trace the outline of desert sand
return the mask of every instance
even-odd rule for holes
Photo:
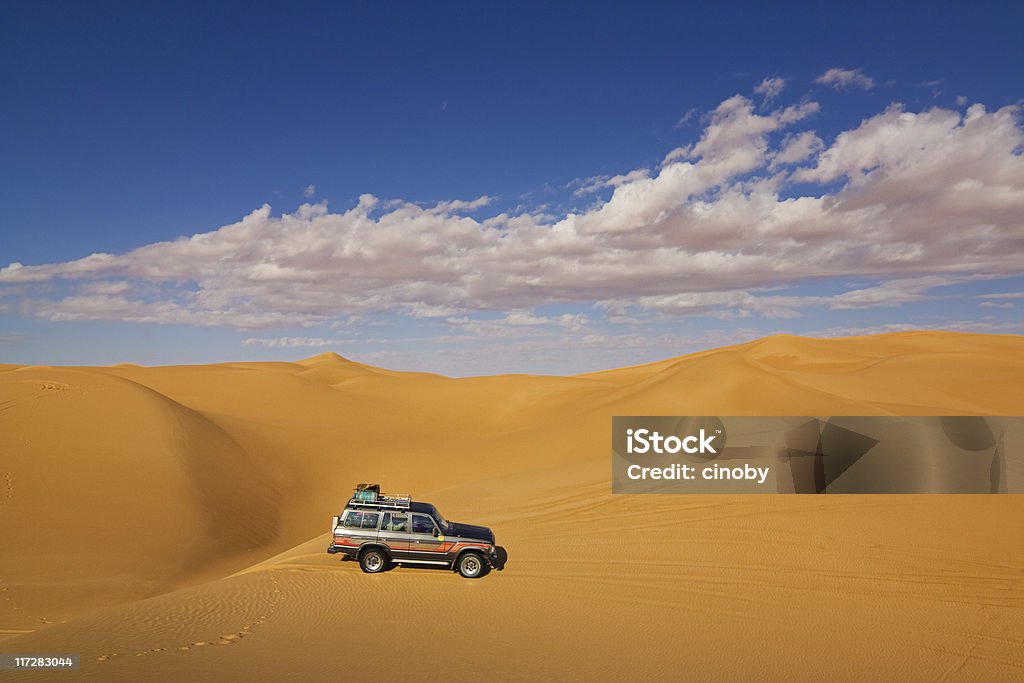
[[[1024,496],[612,496],[608,478],[611,415],[1024,414],[1024,337],[923,332],[829,340],[781,336],[630,368],[570,377],[508,376],[456,379],[368,367],[329,352],[297,363],[231,363],[206,366],[0,367],[0,653],[81,653],[82,669],[70,673],[0,673],[12,680],[108,681],[519,680],[781,680],[1024,681]],[[441,570],[402,567],[371,576],[325,552],[329,524],[357,483],[367,480],[433,502],[451,519],[491,526],[508,557],[505,568],[473,582]]]

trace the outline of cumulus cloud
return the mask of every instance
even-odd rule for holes
[[[80,285],[79,292],[83,294],[98,295],[116,295],[128,292],[132,286],[130,282],[123,280],[114,280],[102,281],[86,282]]]
[[[793,165],[807,160],[824,148],[824,142],[812,131],[804,131],[794,135],[788,135],[783,139],[779,149],[772,158],[769,168],[773,170],[781,166]]]
[[[861,69],[852,69],[830,68],[815,80],[816,83],[826,85],[838,90],[845,89],[849,87],[856,87],[865,90],[869,90],[875,87],[875,81],[870,77],[862,73]]]
[[[586,321],[566,323],[529,312],[547,305],[596,305],[609,316],[639,310],[664,315],[793,317],[806,307],[855,308],[918,301],[953,278],[1021,275],[1024,242],[1024,139],[1015,106],[989,111],[977,104],[962,112],[937,107],[914,113],[896,104],[826,142],[810,127],[820,105],[809,100],[759,113],[751,99],[737,94],[713,109],[697,139],[668,153],[660,166],[592,179],[592,184],[612,192],[586,211],[550,215],[537,210],[483,214],[492,198],[444,201],[427,206],[364,195],[348,210],[332,213],[324,202],[303,204],[295,212],[276,215],[265,205],[232,225],[118,254],[97,253],[72,261],[34,265],[16,262],[0,269],[0,288],[23,314],[50,320],[118,320],[251,329],[324,324],[349,317],[387,312],[438,320],[457,328],[529,330],[532,316],[548,325],[582,328]],[[873,282],[828,296],[783,296],[769,289],[834,277]],[[479,318],[512,311],[497,321]]]

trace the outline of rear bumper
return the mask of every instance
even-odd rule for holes
[[[327,548],[327,553],[332,554],[342,554],[348,557],[354,557],[358,549],[349,547],[335,545],[333,542]]]

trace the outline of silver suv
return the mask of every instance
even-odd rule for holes
[[[378,485],[361,484],[340,515],[333,518],[332,525],[333,540],[326,550],[330,554],[339,553],[359,561],[361,569],[367,573],[377,573],[385,570],[392,564],[440,565],[457,570],[464,578],[482,577],[497,561],[497,552],[494,534],[489,528],[452,522],[445,519],[432,504],[412,501],[410,496],[380,495]]]

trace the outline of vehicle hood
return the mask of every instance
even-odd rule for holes
[[[494,544],[494,534],[490,528],[453,522],[449,522],[446,535],[467,539],[479,540],[490,544]]]

